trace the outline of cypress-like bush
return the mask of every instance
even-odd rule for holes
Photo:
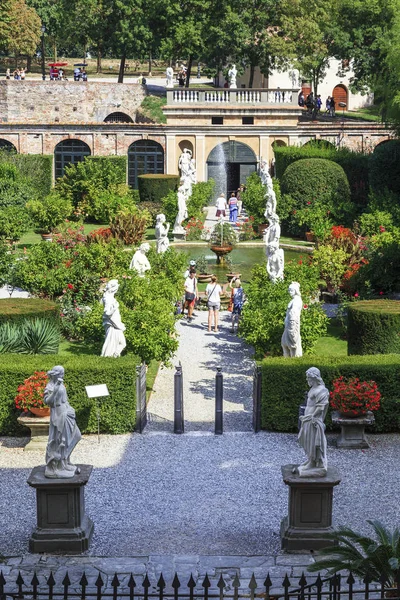
[[[332,390],[332,381],[341,375],[347,377],[356,376],[363,380],[375,380],[382,395],[381,407],[375,414],[376,421],[372,431],[379,432],[387,432],[400,431],[400,411],[398,377],[400,366],[400,356],[396,354],[389,355],[376,355],[344,357],[305,357],[297,359],[269,358],[262,361],[262,427],[269,430],[284,432],[296,432],[298,427],[298,413],[299,405],[303,403],[305,392],[309,389],[306,380],[305,371],[312,366],[319,368],[327,389]],[[330,415],[327,419],[327,427],[331,428]]]
[[[50,193],[53,183],[53,155],[36,155],[12,153],[5,151],[0,151],[0,162],[14,164],[19,170],[22,176],[26,178],[32,188],[33,192],[30,199],[34,197],[42,198]]]
[[[7,299],[0,299],[0,323],[7,322],[20,323],[29,319],[44,318],[58,322],[59,322],[59,317],[60,309],[58,304],[49,300],[37,298],[11,298]]]
[[[178,189],[179,181],[179,175],[159,174],[146,174],[138,176],[138,184],[140,201],[145,202],[151,201],[152,202],[160,202],[163,198],[167,196],[170,191],[175,191]]]
[[[375,192],[383,191],[386,189],[400,196],[400,140],[391,140],[377,146],[374,151],[370,156],[369,163],[369,181],[371,189]]]
[[[128,356],[115,359],[83,354],[75,356],[25,356],[21,361],[21,356],[10,354],[0,355],[0,435],[27,434],[16,421],[20,413],[15,407],[14,399],[19,385],[36,370],[47,371],[59,363],[65,368],[65,382],[70,403],[76,411],[78,425],[82,433],[97,433],[96,399],[88,399],[85,390],[85,385],[106,384],[110,393],[108,397],[98,399],[100,410],[100,430],[104,433],[119,434],[133,431],[135,424],[136,398],[136,366],[140,363],[136,357]]]
[[[348,308],[348,355],[389,354],[393,353],[400,354],[400,301],[390,300],[367,300],[350,304]]]
[[[89,156],[85,157],[85,160],[92,161],[99,165],[104,169],[107,169],[108,165],[112,165],[113,170],[114,168],[115,178],[117,183],[126,184],[127,182],[127,156],[118,156],[113,155],[109,156]]]

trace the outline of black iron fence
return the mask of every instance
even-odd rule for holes
[[[351,573],[344,576],[339,574],[323,579],[320,575],[306,578],[304,572],[300,579],[290,578],[286,575],[283,580],[272,581],[268,573],[265,579],[256,580],[254,575],[243,585],[237,575],[227,583],[222,575],[217,579],[211,581],[207,574],[201,579],[195,580],[192,574],[187,581],[176,574],[168,585],[161,573],[157,581],[150,581],[148,574],[140,577],[140,584],[131,574],[129,578],[124,575],[115,574],[107,588],[100,572],[95,582],[90,585],[85,572],[78,581],[71,581],[67,571],[62,580],[56,581],[51,572],[47,578],[37,573],[24,579],[20,572],[15,582],[6,580],[1,571],[0,577],[0,600],[15,599],[50,600],[76,598],[83,600],[91,598],[98,600],[105,598],[137,600],[148,600],[152,598],[160,600],[177,600],[181,599],[194,600],[228,599],[237,600],[244,598],[254,600],[261,598],[268,600],[286,600],[293,598],[300,600],[376,600],[386,598],[399,599],[400,577],[399,574],[392,586],[387,585],[386,578],[382,577],[380,582],[371,581],[368,577],[357,582]]]

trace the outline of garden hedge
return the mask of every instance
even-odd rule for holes
[[[380,192],[386,189],[400,196],[400,140],[390,140],[374,148],[374,152],[370,155],[369,164],[369,181],[371,189],[375,192]]]
[[[341,375],[346,376],[358,376],[362,380],[375,380],[382,394],[381,408],[375,413],[376,421],[372,431],[381,433],[386,432],[400,431],[400,410],[398,376],[400,368],[400,356],[396,354],[389,355],[374,355],[351,357],[305,357],[298,359],[270,358],[264,359],[261,364],[262,374],[262,404],[261,408],[262,422],[262,427],[269,430],[283,432],[296,432],[298,427],[298,412],[299,406],[304,400],[305,392],[309,389],[306,380],[305,371],[312,366],[319,368],[327,389],[332,390],[332,381]],[[329,415],[326,423],[328,428],[332,427]]]
[[[400,354],[400,301],[390,300],[366,300],[350,304],[348,308],[348,355],[354,355],[379,354]]]
[[[369,155],[358,152],[353,152],[347,149],[325,148],[311,143],[301,147],[293,146],[278,146],[274,145],[275,167],[276,177],[281,180],[286,168],[295,161],[307,158],[318,158],[330,160],[340,165],[346,173],[349,182],[351,193],[351,199],[356,204],[360,211],[365,208],[368,202],[369,184],[368,174],[369,164]]]
[[[12,354],[2,354],[0,358],[0,435],[19,435],[28,433],[16,422],[20,412],[15,407],[14,399],[19,385],[36,370],[47,371],[59,363],[65,367],[65,382],[70,403],[76,411],[78,425],[82,433],[97,433],[96,401],[87,397],[85,390],[85,385],[107,384],[110,396],[99,400],[100,408],[100,429],[102,433],[119,434],[133,431],[135,424],[136,398],[136,367],[140,362],[136,357],[128,356],[115,359],[83,354],[74,356],[23,356]]]
[[[27,319],[44,318],[51,320],[59,321],[60,307],[58,304],[49,300],[36,298],[10,298],[8,299],[0,299],[0,323],[5,322],[21,322]]]
[[[86,156],[84,160],[93,161],[100,165],[104,165],[108,163],[113,164],[115,171],[118,175],[118,183],[125,184],[127,183],[127,156],[118,156],[113,155],[109,156]]]
[[[179,181],[179,175],[157,174],[138,175],[138,185],[140,200],[142,202],[160,202],[163,198],[167,196],[170,191],[175,191],[178,189]]]
[[[18,168],[23,176],[27,178],[32,186],[34,193],[38,198],[42,198],[50,193],[53,183],[53,155],[38,155],[20,154],[5,152],[0,152],[0,161],[15,164]]]

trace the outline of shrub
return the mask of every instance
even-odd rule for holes
[[[58,352],[60,340],[60,330],[58,324],[57,324],[46,319],[39,319],[37,318],[33,320],[28,320],[23,323],[21,328],[18,352],[24,354],[57,354]]]
[[[186,235],[186,241],[196,241],[201,240],[204,232],[204,224],[202,220],[193,217],[188,220],[185,227]]]
[[[45,319],[59,323],[59,308],[57,304],[49,300],[34,298],[10,298],[8,299],[0,299],[0,323],[21,323],[27,320],[36,318]]]
[[[0,210],[0,239],[8,239],[14,242],[20,239],[29,229],[31,225],[31,221],[28,212],[22,207],[10,206]]]
[[[111,234],[117,239],[122,241],[125,245],[138,245],[144,238],[145,232],[151,218],[147,211],[137,211],[133,212],[129,211],[119,211],[113,218],[110,223]]]
[[[397,202],[400,202],[400,171],[399,167],[400,159],[400,140],[393,139],[377,146],[374,151],[370,156],[369,163],[369,182],[372,191],[376,193],[387,189],[397,195]]]
[[[390,214],[395,225],[400,226],[400,196],[392,190],[386,188],[384,189],[370,192],[368,204],[368,208],[369,212],[374,213],[377,211],[382,211]]]
[[[158,214],[162,213],[163,209],[162,206],[162,202],[141,202],[140,205],[140,210],[146,210],[149,214],[151,218],[151,222],[149,224],[150,227],[155,227],[156,222],[156,218]],[[136,191],[137,193],[137,190],[133,190]]]
[[[264,215],[266,206],[265,193],[265,189],[259,176],[254,172],[247,178],[245,191],[241,193],[241,199],[248,214],[254,218],[254,226],[257,226],[266,222],[266,218]]]
[[[206,182],[201,182],[197,183],[192,186],[192,194],[189,199],[187,207],[188,213],[189,218],[201,218],[203,212],[203,208],[209,205],[213,198],[215,186],[215,183],[213,179],[211,179]]]
[[[359,223],[361,234],[369,237],[381,233],[385,231],[391,231],[393,228],[393,218],[390,212],[382,211],[374,211],[374,212],[362,214],[359,219]]]
[[[43,200],[33,200],[27,203],[27,209],[31,217],[38,227],[45,232],[49,232],[51,231],[62,223],[71,215],[73,208],[69,199],[61,196],[57,192],[53,191],[50,195],[46,196]]]
[[[79,223],[74,223],[69,221],[65,221],[65,222],[59,225],[53,233],[53,241],[58,244],[62,246],[65,250],[73,248],[78,244],[84,243],[87,239],[87,237],[84,233],[84,226]]]
[[[101,171],[106,172],[113,171],[113,176],[119,184],[126,184],[127,166],[127,156],[119,155],[120,156],[111,155],[109,156],[89,156],[85,157],[85,161],[95,162]]]
[[[19,347],[20,335],[20,327],[18,324],[10,322],[0,323],[0,353],[11,353],[18,352]]]
[[[281,183],[282,201],[289,194],[291,205],[291,214],[284,214],[288,225],[294,234],[298,227],[298,233],[302,232],[297,212],[303,217],[303,211],[308,209],[311,223],[312,215],[317,211],[322,211],[337,224],[345,224],[352,221],[352,207],[350,201],[350,189],[346,175],[342,168],[332,161],[321,159],[301,159],[288,166],[282,178]],[[301,223],[307,227],[307,221],[303,218]]]
[[[305,357],[294,360],[279,358],[267,358],[262,361],[262,424],[263,428],[275,431],[290,431],[294,432],[298,430],[298,407],[304,400],[304,395],[308,388],[305,376],[306,370],[312,366],[319,368],[324,381],[329,390],[333,388],[332,382],[339,376],[350,377],[358,377],[362,380],[371,380],[375,381],[382,395],[381,402],[381,408],[375,413],[375,424],[373,428],[375,432],[400,431],[400,404],[398,400],[398,374],[400,366],[400,357],[396,355],[388,355],[382,356],[327,357]],[[327,418],[327,428],[332,429],[330,418]]]
[[[74,356],[25,356],[23,362],[17,355],[0,355],[0,435],[12,435],[24,433],[26,431],[17,424],[19,414],[14,401],[19,386],[36,371],[48,371],[56,364],[62,364],[65,369],[65,382],[70,403],[76,411],[78,425],[82,433],[97,433],[97,400],[87,398],[84,385],[106,384],[111,396],[98,402],[100,413],[100,430],[104,433],[118,434],[131,432],[134,428],[136,404],[136,379],[135,370],[140,361],[131,355],[117,359],[110,359],[85,354]]]
[[[32,198],[33,190],[27,179],[23,177],[16,166],[12,164],[6,163],[0,161],[0,209],[11,207],[24,207],[28,201]]]
[[[179,175],[159,174],[146,174],[138,176],[138,182],[140,201],[149,202],[147,201],[160,202],[171,191],[175,192],[178,188],[179,182]]]
[[[256,235],[254,229],[254,219],[253,217],[249,217],[249,219],[245,220],[241,223],[239,224],[238,231],[238,236],[240,241],[248,241],[254,239],[255,235]]]
[[[382,300],[369,300],[352,303],[348,308],[348,355],[382,354],[400,353],[400,301]]]
[[[315,249],[312,256],[313,264],[318,268],[320,275],[329,291],[337,291],[341,284],[344,275],[348,267],[348,260],[349,256],[343,249],[335,249],[330,245],[323,245]]]
[[[247,302],[244,306],[240,328],[241,333],[248,343],[254,346],[257,358],[267,355],[282,355],[281,340],[284,329],[285,316],[290,297],[288,293],[288,286],[293,281],[299,282],[304,308],[301,314],[301,333],[303,353],[311,353],[317,340],[326,333],[327,319],[319,303],[313,301],[318,287],[318,271],[315,266],[300,262],[297,264],[289,263],[285,265],[285,280],[272,283],[267,274],[265,266],[257,265],[253,268],[251,281],[246,291],[247,297]]]
[[[368,411],[375,411],[379,409],[381,396],[375,381],[360,381],[359,377],[354,377],[347,379],[342,376],[332,381],[333,389],[330,393],[330,404],[333,409],[350,416],[356,416],[364,414]]]
[[[111,184],[107,189],[92,189],[79,204],[79,211],[88,218],[100,223],[108,223],[120,212],[126,210],[133,210],[136,204],[131,189],[125,184]]]
[[[11,153],[7,151],[0,151],[0,162],[14,165],[19,171],[21,175],[28,183],[31,188],[33,197],[43,198],[49,194],[53,186],[53,155],[38,155]]]
[[[170,190],[167,195],[162,198],[162,211],[166,217],[166,221],[173,225],[175,221],[176,217],[178,213],[178,197],[176,191]]]

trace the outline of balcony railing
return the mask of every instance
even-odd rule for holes
[[[212,105],[249,105],[282,107],[289,106],[298,106],[299,89],[287,89],[283,88],[267,89],[212,89],[208,90],[191,88],[179,88],[172,90],[167,90],[167,103],[170,107],[176,104],[183,105],[201,104]]]

